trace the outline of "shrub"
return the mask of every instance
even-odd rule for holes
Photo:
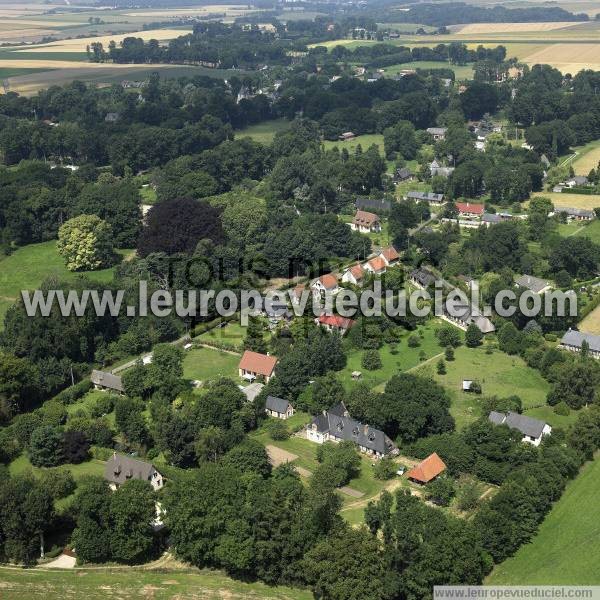
[[[267,423],[266,427],[269,434],[272,440],[279,441],[285,440],[290,437],[290,433],[286,425],[282,420],[278,419],[274,419]]]
[[[479,502],[480,492],[476,483],[471,480],[467,480],[461,485],[457,495],[457,507],[463,511],[471,510],[477,507]]]
[[[65,405],[73,404],[87,393],[92,387],[92,382],[86,379],[62,391],[56,395],[54,399]]]
[[[453,361],[454,359],[454,350],[451,346],[447,346],[445,349],[445,357],[446,361]]]
[[[376,479],[381,480],[388,480],[394,477],[398,468],[392,459],[388,457],[385,457],[375,463],[373,472]]]
[[[570,409],[568,405],[563,401],[562,401],[555,405],[555,406],[553,410],[554,413],[560,416],[568,416],[570,413]]]
[[[412,348],[419,347],[421,343],[421,338],[417,335],[410,335],[407,341],[408,346]]]
[[[42,485],[52,498],[54,500],[65,498],[75,491],[76,485],[71,472],[65,468],[52,468],[44,471],[41,476],[41,481]]]
[[[450,503],[456,492],[453,480],[447,476],[441,476],[426,485],[426,497],[439,506],[448,506]]]
[[[90,411],[90,415],[93,417],[100,417],[105,415],[111,413],[114,408],[115,402],[115,396],[110,394],[104,394],[98,398],[91,408]]]
[[[363,353],[362,357],[361,362],[362,367],[367,370],[376,370],[381,368],[382,364],[380,356],[377,350],[371,349],[373,350],[367,350]]]
[[[443,359],[440,359],[437,364],[437,373],[441,375],[446,374],[446,368],[445,363]]]

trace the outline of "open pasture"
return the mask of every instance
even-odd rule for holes
[[[551,200],[555,207],[567,207],[587,209],[593,210],[595,207],[600,206],[600,195],[595,195],[577,194],[542,191],[532,194],[532,196],[541,196],[549,198]]]
[[[579,22],[552,22],[530,23],[480,23],[462,24],[450,26],[449,28],[453,34],[464,35],[496,33],[503,33],[507,32],[511,33],[524,32],[543,32],[567,28],[579,25]]]

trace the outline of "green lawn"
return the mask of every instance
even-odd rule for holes
[[[222,343],[235,345],[241,349],[243,341],[246,335],[247,327],[243,327],[238,321],[229,321],[226,326],[214,328],[198,336],[195,340],[202,342]]]
[[[108,597],[123,598],[150,598],[156,600],[201,598],[205,600],[250,600],[254,599],[289,600],[309,600],[314,597],[310,591],[283,587],[271,587],[261,583],[246,583],[233,580],[221,572],[195,569],[158,569],[154,571],[130,567],[122,568],[58,570],[26,569],[2,567],[0,571],[0,582],[2,600],[32,599],[61,600],[67,597],[85,598],[89,600],[104,600]]]
[[[81,410],[91,417],[90,411],[93,405],[96,403],[98,399],[106,396],[107,392],[92,389],[89,392],[72,404],[66,406],[69,419],[74,416]],[[114,426],[115,418],[114,411],[105,416],[110,426]]]
[[[574,235],[581,237],[587,237],[595,243],[600,244],[600,220],[596,219],[590,223],[585,225],[578,224],[577,231]]]
[[[149,186],[145,187],[142,187],[138,190],[144,204],[149,204],[151,205],[155,203],[157,199],[157,194],[154,188]]]
[[[282,118],[265,122],[250,126],[235,133],[236,138],[249,137],[255,141],[265,144],[270,144],[273,140],[276,133],[287,130],[290,125],[290,121]]]
[[[402,70],[411,69],[440,69],[444,68],[454,71],[456,79],[460,80],[473,78],[473,65],[453,65],[444,61],[416,61],[407,63],[392,65],[384,69],[384,75],[388,77],[397,74]]]
[[[216,349],[208,348],[194,348],[186,353],[184,361],[184,377],[187,379],[204,381],[221,377],[228,377],[237,380],[238,374],[238,365],[241,357],[224,352]]]
[[[103,476],[105,462],[94,459],[90,460],[79,464],[69,464],[61,465],[61,468],[66,468],[70,470],[75,480],[77,480],[87,475],[94,475]],[[35,476],[39,476],[44,469],[39,467],[34,467],[30,462],[28,458],[24,453],[10,463],[9,467],[9,471],[12,477],[26,471],[31,470]]]
[[[417,366],[421,363],[420,353],[424,352],[425,360],[443,352],[435,336],[435,330],[441,326],[441,321],[434,319],[421,326],[414,332],[404,332],[397,346],[397,354],[392,354],[390,346],[386,344],[379,351],[382,362],[382,367],[374,371],[368,371],[362,367],[361,362],[363,352],[359,350],[353,350],[348,353],[348,359],[346,367],[337,374],[341,382],[348,387],[354,385],[350,375],[354,371],[359,371],[363,374],[361,381],[375,388],[379,391],[383,391],[384,384],[395,374]],[[420,338],[419,331],[423,334],[420,346],[413,348],[409,347],[407,341],[410,336],[416,335]]]
[[[597,457],[593,462],[586,464],[576,479],[569,483],[564,494],[545,519],[532,542],[521,547],[515,555],[496,567],[485,583],[492,585],[600,585],[600,503],[598,499],[600,492],[600,461]]]
[[[343,141],[331,141],[327,140],[323,142],[325,149],[329,150],[335,147],[341,149],[346,148],[351,155],[359,144],[365,152],[370,146],[374,144],[378,145],[380,153],[383,155],[384,151],[384,142],[382,134],[366,134],[364,135],[360,135],[351,140]]]
[[[524,409],[537,406],[545,405],[546,395],[551,386],[538,371],[531,368],[518,356],[510,356],[496,349],[489,355],[482,347],[474,349],[461,346],[455,350],[455,361],[446,361],[447,374],[438,376],[435,365],[428,365],[426,370],[448,390],[452,401],[451,412],[456,421],[457,428],[462,428],[480,416],[479,402],[483,396],[492,396],[505,397],[516,394],[521,398]],[[482,396],[462,392],[462,379],[476,380],[482,385]]]
[[[93,281],[100,283],[112,281],[114,267],[91,272],[74,273],[67,270],[63,259],[56,250],[56,240],[46,242],[25,246],[18,249],[12,254],[0,260],[0,329],[2,326],[4,314],[19,296],[22,289],[33,290],[39,287],[43,280],[49,277],[54,277],[63,281],[73,281],[81,275],[89,276]],[[123,255],[127,255],[133,251],[118,251]]]

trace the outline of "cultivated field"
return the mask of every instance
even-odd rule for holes
[[[560,193],[543,191],[541,192],[536,192],[531,196],[541,196],[549,198],[556,207],[566,207],[590,209],[600,206],[600,195],[573,194],[569,193]]]
[[[473,70],[472,65],[455,65],[442,61],[417,61],[389,66],[384,69],[386,76],[394,75],[405,69],[449,69],[453,71],[457,79],[473,79]]]
[[[596,168],[600,161],[600,141],[595,141],[590,143],[578,150],[578,155],[572,164],[575,172],[578,175],[583,175],[587,176],[591,170]]]
[[[593,462],[586,464],[575,480],[569,483],[565,492],[541,525],[538,533],[531,543],[523,545],[515,555],[496,567],[485,583],[492,585],[524,585],[529,584],[558,585],[588,585],[597,584],[600,570],[600,553],[597,548],[600,537],[600,503],[597,498],[600,493],[600,461],[597,457]]]
[[[579,22],[543,22],[539,23],[476,23],[450,26],[449,28],[453,34],[465,35],[509,32],[513,33],[520,32],[533,32],[548,31],[576,26],[580,24]]]

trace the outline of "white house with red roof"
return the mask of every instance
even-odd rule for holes
[[[383,248],[378,256],[383,259],[387,267],[388,266],[392,266],[396,265],[399,261],[400,256],[396,249],[392,246],[388,246],[390,247]]]
[[[385,260],[381,256],[377,256],[364,264],[363,267],[365,270],[375,275],[380,275],[386,272],[387,265]]]
[[[381,231],[381,222],[379,217],[374,213],[361,210],[358,209],[350,225],[351,229],[363,233],[377,233]]]
[[[364,282],[365,272],[361,264],[356,264],[349,268],[343,273],[342,278],[342,283],[349,283],[357,286],[361,286]]]
[[[315,319],[315,323],[331,332],[336,332],[343,336],[357,322],[349,318],[336,315],[328,315],[324,314]]]
[[[330,273],[321,276],[313,281],[311,284],[311,288],[315,294],[319,294],[323,296],[327,293],[332,295],[336,295],[340,290],[336,276]]]
[[[266,384],[275,373],[275,367],[278,359],[274,356],[246,350],[242,356],[239,365],[239,376],[248,381],[254,381],[258,376],[263,376]]]
[[[461,217],[472,217],[470,218],[482,217],[484,213],[484,204],[472,203],[467,202],[465,203],[457,202],[455,205]]]

